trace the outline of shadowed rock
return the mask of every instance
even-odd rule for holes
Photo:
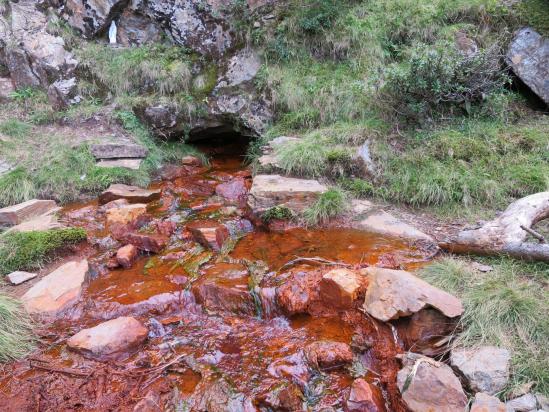
[[[121,199],[125,199],[131,203],[148,203],[154,200],[159,200],[162,191],[158,189],[151,190],[143,189],[138,187],[121,184],[113,184],[99,196],[99,200],[100,204],[105,204],[114,200]]]

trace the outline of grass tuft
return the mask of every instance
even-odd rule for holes
[[[35,339],[32,333],[32,324],[31,319],[18,300],[5,294],[0,291],[0,362],[7,362],[21,358],[33,350],[35,343]]]
[[[275,206],[270,208],[263,213],[261,217],[263,222],[267,223],[273,220],[292,220],[295,216],[294,212],[290,209],[286,207],[282,206]]]
[[[15,138],[23,138],[28,134],[31,129],[31,125],[20,121],[16,119],[10,119],[0,123],[0,132],[8,136]]]
[[[493,345],[508,348],[512,353],[512,379],[505,393],[522,384],[532,382],[536,384],[535,390],[547,395],[549,391],[549,350],[547,343],[549,336],[549,323],[545,314],[549,312],[549,295],[545,286],[549,278],[549,266],[542,264],[533,264],[515,261],[507,258],[483,259],[483,263],[491,264],[493,271],[483,273],[473,270],[465,259],[444,258],[432,264],[421,272],[422,278],[432,284],[461,298],[463,302],[465,311],[461,320],[463,330],[456,338],[454,345],[468,347],[483,345]]]
[[[0,236],[0,275],[5,275],[18,270],[29,270],[38,269],[44,264],[51,260],[55,252],[67,246],[76,244],[86,239],[86,231],[81,228],[63,228],[44,231],[18,232],[9,232]]]
[[[0,207],[5,207],[32,199],[36,194],[36,188],[32,178],[25,169],[20,167],[9,172],[0,178]]]
[[[348,199],[345,193],[339,189],[333,188],[321,194],[315,204],[310,207],[303,212],[303,218],[308,225],[315,225],[325,223],[330,219],[343,213],[348,208]]]

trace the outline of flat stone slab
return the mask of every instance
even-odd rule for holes
[[[161,189],[151,190],[143,189],[138,187],[121,184],[113,184],[99,196],[99,204],[105,204],[114,200],[121,199],[125,199],[130,203],[147,203],[159,199],[161,194]]]
[[[128,144],[105,143],[103,144],[97,144],[91,145],[90,150],[93,156],[97,159],[107,159],[130,158],[136,158],[140,159],[146,157],[149,151],[143,146],[135,144]]]
[[[81,293],[82,287],[86,279],[86,275],[88,271],[88,263],[86,259],[81,261],[72,261],[63,265],[43,278],[25,293],[21,299],[26,310],[31,313],[47,315],[54,315],[76,303]]]
[[[463,313],[463,307],[461,301],[452,295],[437,288],[408,272],[374,267],[368,267],[362,271],[368,276],[368,286],[363,307],[370,315],[384,322],[413,314],[426,307],[432,307],[438,310],[448,317],[453,318],[459,316]]]
[[[45,214],[26,221],[22,223],[12,227],[9,230],[13,232],[21,232],[40,231],[44,231],[54,229],[62,228],[65,226],[59,222],[56,215],[52,214]]]
[[[21,271],[17,271],[11,273],[7,275],[7,277],[11,284],[16,285],[22,284],[23,283],[36,277],[38,275],[35,273],[33,273]]]
[[[32,218],[45,214],[57,208],[55,201],[51,200],[43,200],[33,199],[22,203],[0,209],[0,225],[14,226]]]
[[[126,158],[124,159],[111,159],[101,160],[96,163],[96,167],[107,168],[113,168],[117,167],[130,169],[137,170],[141,167],[142,159],[138,158],[134,159],[135,158]]]
[[[146,340],[148,334],[148,330],[143,324],[133,317],[121,317],[101,323],[94,327],[82,330],[68,339],[67,343],[68,347],[89,357],[103,359],[122,358],[126,357],[142,343]]]
[[[382,210],[372,210],[371,212],[356,222],[356,228],[385,236],[394,237],[410,240],[417,240],[430,242],[434,243],[434,239],[430,236],[390,214]]]
[[[296,212],[300,212],[314,204],[320,195],[329,189],[315,180],[310,180],[285,177],[278,175],[258,175],[253,179],[253,183],[248,198],[248,204],[255,213],[260,213],[265,211],[274,206],[281,206],[286,207]]]

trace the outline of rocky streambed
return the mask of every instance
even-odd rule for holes
[[[432,257],[432,249],[422,244],[363,230],[363,226],[348,224],[309,230],[278,221],[265,223],[250,211],[248,197],[253,183],[250,172],[242,167],[241,158],[231,152],[213,156],[211,165],[205,167],[195,158],[185,158],[182,165],[164,167],[160,180],[146,190],[115,184],[94,202],[66,206],[61,213],[60,223],[86,229],[89,240],[45,276],[35,280],[22,297],[26,307],[40,319],[41,347],[27,359],[4,366],[0,376],[1,411],[95,410],[172,411],[335,410],[360,411],[463,411],[468,401],[458,377],[448,365],[432,359],[447,352],[448,335],[453,334],[463,309],[458,299],[424,282],[406,270],[415,270]]]

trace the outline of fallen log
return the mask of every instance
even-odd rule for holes
[[[549,245],[545,243],[535,243],[526,241],[528,234],[534,232],[531,227],[540,221],[549,218],[549,192],[541,192],[520,199],[512,203],[501,215],[477,229],[463,230],[452,240],[438,244],[443,249],[455,253],[490,255],[508,255],[515,258],[533,261],[542,261],[549,262]]]

